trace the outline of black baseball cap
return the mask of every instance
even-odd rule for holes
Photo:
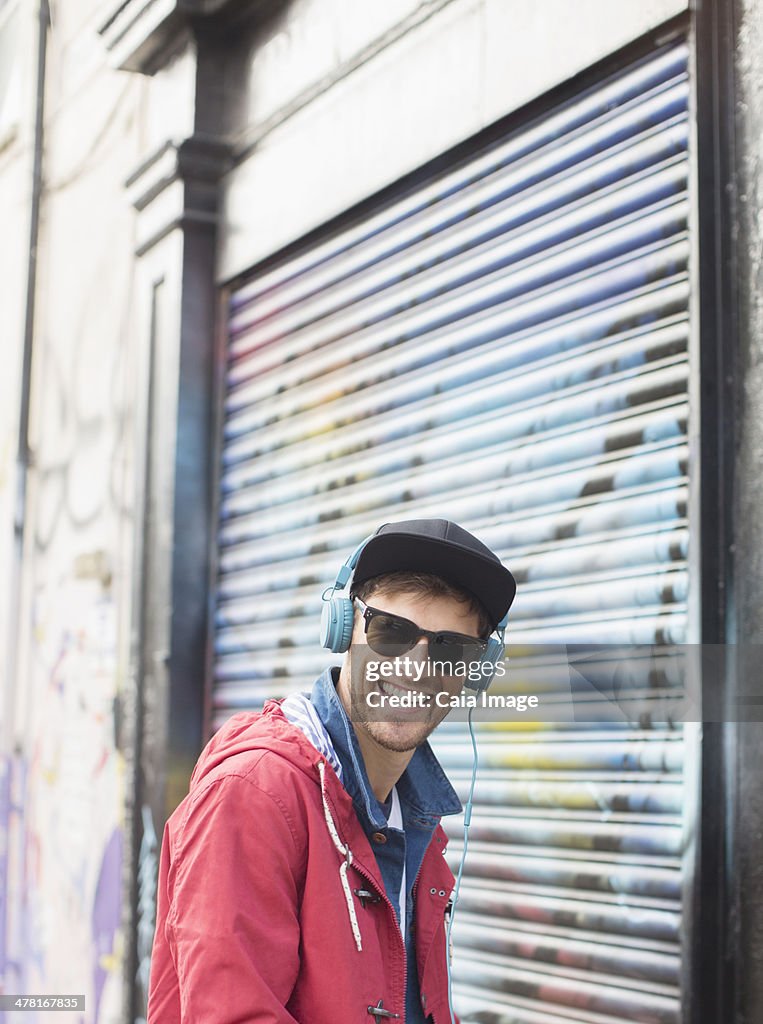
[[[365,545],[356,564],[353,577],[353,587],[374,577],[398,571],[424,572],[433,574],[471,593],[484,607],[494,627],[504,616],[512,604],[516,591],[516,583],[512,574],[488,547],[456,523],[443,519],[418,519],[382,525]]]

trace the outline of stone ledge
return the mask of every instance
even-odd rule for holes
[[[204,19],[210,24],[224,25],[227,20],[246,12],[247,16],[255,19],[268,10],[280,5],[285,0],[187,0],[117,0],[112,4],[110,13],[98,30],[106,48],[113,67],[152,75],[164,62],[163,55],[171,53],[176,42],[194,19]]]
[[[111,65],[120,69],[149,73],[157,56],[184,27],[184,20],[178,0],[120,0],[99,30],[109,55]]]
[[[174,229],[191,225],[213,227],[217,224],[219,201],[219,178],[230,166],[230,151],[226,144],[215,139],[196,135],[179,143],[168,141],[141,162],[125,183],[130,201],[138,213],[136,247],[136,255],[142,255]]]

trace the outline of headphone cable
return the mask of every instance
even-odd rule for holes
[[[471,782],[464,813],[464,832],[463,847],[453,893],[451,910],[446,935],[446,960],[448,991],[448,1000],[451,1024],[456,1024],[452,1000],[451,951],[451,931],[459,895],[461,881],[468,845],[468,830],[470,826],[474,791],[476,780],[478,764],[478,753],[472,718],[473,706],[470,706],[468,713],[468,723],[473,753]]]

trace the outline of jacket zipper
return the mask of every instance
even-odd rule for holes
[[[423,866],[423,858],[413,886],[412,893],[414,900],[414,906],[415,904],[415,896],[421,870]],[[431,1016],[432,1024],[439,1024],[438,1018],[434,1011],[428,1014],[427,1013],[426,1009],[424,1009],[425,1016]],[[445,929],[445,954],[446,958],[449,957],[449,952],[447,940],[447,929]],[[444,848],[441,846],[441,851],[444,856]],[[453,905],[449,902],[448,907]],[[447,1024],[452,1024],[449,1020]],[[421,984],[421,979],[418,980]]]
[[[436,1015],[434,1011],[428,1012],[424,1009],[424,1016],[430,1016],[433,1024],[439,1024],[438,1016]],[[415,905],[415,896],[418,883],[421,865],[417,874],[412,891],[412,894],[414,898],[414,907]],[[447,941],[447,928],[445,942],[446,948],[445,953],[446,957],[449,957],[449,951]],[[406,971],[407,969],[407,958],[406,960]],[[452,1024],[449,1020],[447,1024]],[[422,982],[420,978],[418,982]],[[423,859],[422,861],[422,867],[423,865]]]
[[[374,878],[353,858],[352,867],[370,883],[381,898],[391,911],[393,919],[396,919],[394,908],[385,891],[379,888]],[[405,1023],[405,1002],[407,987],[407,954],[404,938],[400,929],[399,924],[397,924],[396,930],[403,946],[403,963],[404,967],[403,984],[403,1013],[400,1018]]]
[[[367,882],[371,884],[381,898],[389,908],[394,920],[396,917],[394,908],[384,889],[379,887],[376,881],[367,870],[360,865],[353,856],[352,866]],[[402,1020],[405,1024],[407,996],[407,950],[405,939],[398,924],[396,930],[403,946],[403,962],[404,966],[403,983],[403,1011]],[[417,889],[422,868],[423,868],[424,858],[422,858],[412,888],[412,903],[415,908]],[[431,1016],[433,1024],[439,1024],[433,1010],[429,1015],[424,1009],[425,1016]],[[449,955],[446,938],[446,945],[445,956]]]
[[[424,1009],[424,1016],[430,1016],[433,1024],[438,1024],[437,1018],[433,1010],[429,1015]],[[412,893],[414,897],[414,906],[415,904],[415,899],[416,889],[418,882],[419,876],[418,873],[414,883]],[[421,979],[419,979],[419,989],[421,985]],[[419,869],[419,873],[420,875],[421,866]],[[446,950],[446,957],[447,955],[447,948]],[[423,864],[423,858],[422,860],[422,866]],[[447,941],[446,944],[447,947]]]
[[[412,902],[414,909],[414,915],[415,917],[416,896],[419,880],[424,861],[423,856],[412,887]],[[404,996],[407,1001],[407,951],[406,949],[405,968],[405,978],[406,986],[404,992]],[[425,1017],[430,1015],[432,1019],[432,1024],[437,1024],[434,1012],[428,1014],[424,1007],[422,1008]],[[421,978],[419,978],[419,1002],[421,993]],[[416,952],[414,942],[414,956]],[[426,849],[425,854],[426,857]]]
[[[371,875],[353,859],[352,865],[366,880],[370,882],[387,905],[395,918],[394,908],[385,891],[380,890]],[[397,931],[403,945],[403,961],[404,965],[403,986],[403,1024],[405,1024],[405,1015],[407,996],[407,949],[404,937],[398,924]],[[412,901],[414,908],[416,903],[416,896],[419,879],[423,864],[423,857],[412,888]],[[434,1013],[430,1013],[433,1024],[437,1024]]]

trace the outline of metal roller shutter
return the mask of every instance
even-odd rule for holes
[[[687,49],[677,44],[641,61],[343,231],[252,277],[232,293],[224,433],[213,705],[215,726],[236,709],[257,707],[265,697],[308,688],[325,661],[317,647],[320,592],[359,539],[385,520],[445,514],[470,528],[508,560],[520,584],[509,633],[512,643],[682,643],[687,637],[688,550],[687,453],[689,299]],[[481,765],[468,862],[456,924],[455,995],[464,1019],[485,1022],[678,1022],[683,834],[683,731],[573,722],[533,728],[480,726]],[[471,754],[456,726],[443,726],[435,747],[463,796]],[[456,825],[449,853],[456,865],[461,843]]]

